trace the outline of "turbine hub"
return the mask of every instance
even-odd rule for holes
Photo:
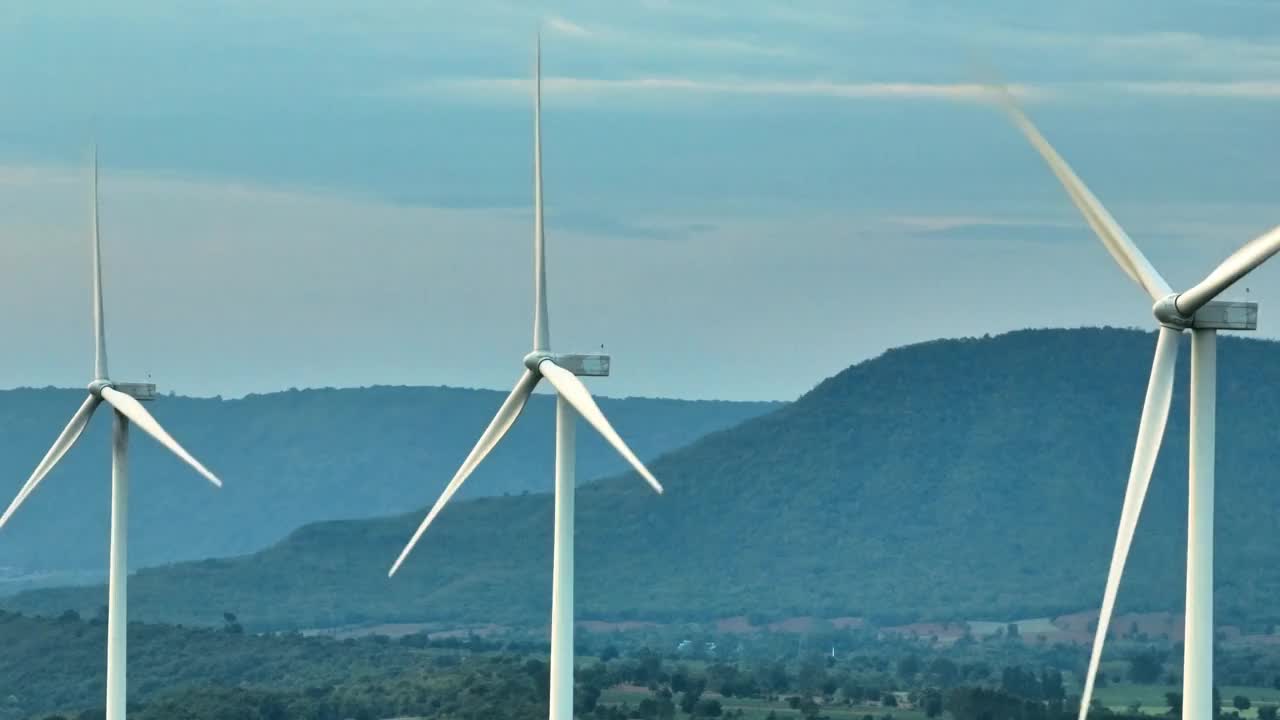
[[[116,384],[107,378],[93,380],[88,386],[88,391],[96,397],[101,397],[102,390],[109,387],[114,388]]]
[[[1182,314],[1177,308],[1176,303],[1179,293],[1171,293],[1157,301],[1153,306],[1152,310],[1155,317],[1161,325],[1177,331],[1181,331],[1192,327],[1195,318]]]
[[[535,373],[539,372],[538,368],[542,361],[554,358],[553,354],[546,351],[533,351],[526,355],[522,361],[527,368]]]

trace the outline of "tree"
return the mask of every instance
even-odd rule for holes
[[[1063,684],[1062,674],[1059,670],[1046,668],[1042,671],[1040,680],[1042,693],[1044,699],[1050,701],[1061,701],[1065,700],[1065,690]]]
[[[692,714],[698,703],[702,691],[698,686],[685,691],[681,697],[680,704],[680,709],[687,714]]]
[[[931,719],[939,717],[943,711],[943,700],[941,692],[935,689],[925,691],[922,703],[926,717]]]
[[[1247,710],[1251,707],[1251,703],[1248,697],[1241,695],[1236,695],[1233,699],[1233,706],[1238,710],[1242,711]]]
[[[1152,684],[1157,682],[1163,673],[1164,654],[1153,650],[1137,654],[1130,659],[1129,677],[1132,682],[1140,684]]]
[[[600,660],[603,662],[607,662],[616,658],[619,657],[619,651],[614,645],[610,644],[603,649],[600,655]]]
[[[1181,711],[1182,705],[1182,697],[1180,693],[1174,692],[1165,692],[1166,703],[1170,708],[1168,714],[1174,717],[1180,717],[1182,713]]]
[[[1276,705],[1260,705],[1257,709],[1257,713],[1259,720],[1277,720],[1278,711]]]
[[[722,705],[718,700],[712,699],[700,699],[695,705],[691,714],[693,717],[706,718],[712,718],[719,717],[723,714]]]
[[[595,710],[602,692],[601,688],[593,682],[578,682],[575,691],[575,710],[578,714],[583,715],[590,713]]]
[[[959,670],[954,661],[946,658],[940,657],[932,661],[929,667],[928,672],[934,682],[944,687],[949,687],[955,683],[959,676]]]

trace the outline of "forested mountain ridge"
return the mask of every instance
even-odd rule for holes
[[[442,387],[374,387],[358,389],[295,390],[236,399],[161,397],[151,407],[173,435],[225,481],[217,491],[141,433],[131,443],[131,565],[138,567],[182,560],[243,554],[266,547],[300,526],[316,521],[384,515],[423,505],[438,495],[505,397],[506,392]],[[29,573],[105,569],[110,467],[107,416],[100,413],[83,437],[0,534],[0,578]],[[779,403],[745,403],[634,398],[600,398],[601,406],[643,459],[650,459],[709,433],[778,407]],[[0,501],[7,505],[82,400],[84,390],[47,389],[0,390]],[[533,396],[519,424],[464,489],[464,497],[549,490],[553,465],[553,396]],[[595,435],[583,432],[579,444],[579,477],[585,481],[624,469],[625,463]]]
[[[755,613],[772,617],[864,615],[887,622],[921,619],[1033,617],[1097,606],[1105,579],[1155,336],[1129,329],[1028,330],[978,339],[943,340],[899,348],[845,370],[788,406],[703,438],[650,464],[668,492],[656,497],[634,476],[621,476],[581,488],[578,500],[577,610],[583,618],[689,620]],[[142,571],[130,585],[138,618],[205,623],[231,609],[252,627],[308,627],[391,620],[544,623],[549,603],[551,504],[547,494],[462,502],[443,513],[400,574],[389,580],[385,570],[421,518],[421,510],[387,519],[312,524],[256,555]],[[1280,343],[1224,337],[1219,358],[1217,611],[1223,622],[1260,623],[1277,619],[1272,600],[1280,589],[1280,558],[1273,509],[1280,501]],[[1187,342],[1184,338],[1170,421],[1120,599],[1119,610],[1178,609],[1182,604],[1186,498]],[[6,602],[13,608],[50,612],[101,605],[102,590],[33,591]]]

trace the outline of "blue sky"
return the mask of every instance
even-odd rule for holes
[[[614,376],[597,384],[600,393],[739,398],[791,398],[840,368],[905,342],[1034,326],[1149,325],[1147,303],[1100,249],[1039,160],[998,113],[977,100],[973,83],[994,72],[1018,87],[1036,121],[1176,287],[1193,282],[1234,247],[1280,221],[1273,133],[1280,101],[1279,6],[1265,1],[1131,3],[715,2],[285,2],[159,3],[26,3],[0,13],[0,329],[9,342],[0,364],[0,386],[84,383],[89,375],[85,156],[91,137],[102,145],[107,306],[113,370],[124,380],[146,376],[179,393],[232,395],[297,386],[403,383],[507,387],[530,337],[530,74],[534,31],[543,27],[546,173],[553,343],[564,350],[604,347],[615,355]],[[1280,331],[1280,271],[1265,267],[1248,280],[1267,337]]]

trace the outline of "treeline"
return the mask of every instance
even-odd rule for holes
[[[816,719],[836,713],[874,720],[914,720],[948,715],[956,720],[1052,720],[1072,716],[1086,657],[1084,648],[1039,645],[1008,636],[941,644],[926,640],[880,637],[872,630],[835,630],[803,636],[775,633],[744,636],[640,633],[605,635],[578,633],[575,702],[579,717],[600,720],[734,717],[743,708],[770,708]],[[265,720],[413,717],[502,718],[544,716],[548,693],[547,644],[538,634],[434,638],[424,633],[396,638],[373,636],[345,640],[297,634],[252,635],[228,612],[217,629],[130,624],[130,717]],[[99,719],[104,688],[105,618],[84,620],[69,611],[56,620],[0,614],[0,720],[57,716],[87,720]],[[1170,684],[1181,663],[1176,652],[1115,642],[1100,683],[1121,681]],[[1238,671],[1275,681],[1276,651],[1225,649],[1219,656],[1219,683],[1236,684]],[[1244,714],[1274,720],[1275,707],[1268,697],[1229,697],[1221,715]],[[1167,699],[1175,717],[1180,701],[1173,692]],[[1113,714],[1095,706],[1092,714],[1102,718]],[[1154,710],[1132,707],[1122,717]]]
[[[214,683],[162,693],[130,705],[127,715],[134,720],[371,720],[395,717],[444,717],[462,720],[524,720],[547,715],[546,666],[534,660],[526,663],[515,656],[471,658],[464,665],[432,669],[392,678],[368,678],[289,689],[230,687]],[[100,707],[73,713],[46,715],[45,720],[101,720],[104,716]]]
[[[438,688],[429,683],[453,677],[459,682],[471,674],[473,684],[499,670],[472,667],[470,659],[496,657],[495,646],[465,639],[432,640],[422,634],[395,641],[383,636],[344,640],[296,634],[247,635],[233,614],[226,616],[221,628],[193,628],[135,623],[129,625],[129,698],[148,708],[164,694],[208,693],[210,699],[231,697],[217,688],[246,692],[244,703],[271,696],[287,707],[305,708],[309,714],[297,717],[326,717],[318,707],[344,707],[363,697],[373,706],[383,702],[380,689],[397,688],[428,699]],[[105,617],[83,620],[70,611],[56,620],[0,613],[0,719],[25,718],[49,712],[91,708],[101,704],[105,688]],[[505,656],[519,658],[529,653],[545,655],[545,643],[504,642]],[[388,707],[404,701],[402,694],[385,703]]]

